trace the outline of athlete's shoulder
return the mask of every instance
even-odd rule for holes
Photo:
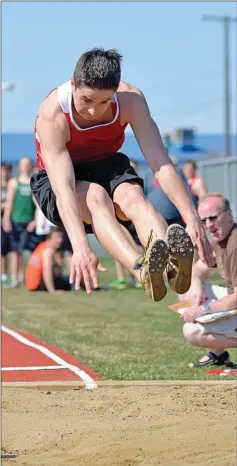
[[[118,89],[117,94],[122,116],[124,116],[126,121],[130,119],[133,114],[139,112],[142,107],[146,106],[146,101],[144,96],[141,90],[133,85],[127,82],[121,81]]]
[[[48,128],[51,127],[51,133],[56,134],[60,133],[63,137],[67,138],[68,125],[67,121],[61,108],[58,97],[57,89],[54,89],[43,102],[40,107],[36,121],[36,131],[42,141],[42,137],[46,134],[48,134]]]
[[[38,116],[38,120],[43,119],[49,121],[51,121],[59,118],[64,115],[63,114],[59,101],[58,97],[58,93],[57,89],[54,89],[46,98],[42,103],[39,109]]]
[[[117,91],[118,96],[123,99],[132,100],[136,100],[139,96],[144,98],[144,96],[141,90],[137,87],[132,84],[129,83],[124,81],[120,81],[119,87]]]
[[[141,90],[133,85],[126,82],[121,81],[117,92],[120,109],[120,120],[123,124],[125,122],[131,124],[138,115],[140,119],[146,117],[149,113],[149,109],[145,98]]]

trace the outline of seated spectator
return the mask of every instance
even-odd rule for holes
[[[204,181],[201,177],[197,175],[197,168],[196,163],[192,160],[188,160],[183,164],[182,169],[187,181],[192,194],[195,198],[196,201],[199,201],[207,192]]]
[[[31,235],[35,228],[35,223],[34,219],[35,213],[35,206],[32,199],[32,194],[30,186],[30,179],[32,168],[32,163],[29,157],[23,157],[19,163],[19,176],[9,180],[8,187],[7,199],[3,217],[3,228],[5,232],[10,233],[11,245],[11,287],[17,287],[20,282],[24,280],[24,271],[23,252],[29,249]]]
[[[11,250],[10,241],[10,237],[9,233],[4,231],[1,225],[1,283],[8,283],[8,255]],[[4,211],[6,206],[8,190],[7,187],[11,174],[12,166],[4,163],[1,165],[1,219],[3,219]]]
[[[50,293],[55,293],[59,291],[69,291],[71,288],[69,283],[63,276],[61,260],[60,256],[58,253],[63,240],[63,233],[60,229],[53,227],[47,236],[47,239],[38,245],[32,254],[26,267],[25,277],[26,289],[33,291],[47,291]]]
[[[236,309],[237,305],[237,225],[234,223],[231,208],[228,200],[218,193],[208,193],[199,204],[198,210],[200,217],[207,232],[210,235],[216,259],[216,265],[221,276],[225,282],[225,288],[205,284],[205,280],[211,272],[205,264],[198,260],[193,269],[192,282],[191,287],[187,294],[182,296],[182,299],[190,299],[195,306],[186,309],[182,317],[185,322],[183,330],[184,336],[191,344],[210,349],[207,354],[198,362],[191,363],[191,367],[207,366],[211,364],[224,365],[229,363],[229,354],[224,348],[233,348],[237,347],[237,316],[229,314],[227,317],[205,324],[195,323],[195,319],[206,314],[220,313],[224,311]],[[215,297],[215,301],[206,301],[214,299]]]

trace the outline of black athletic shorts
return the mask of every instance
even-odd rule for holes
[[[117,186],[124,182],[130,182],[135,181],[143,188],[144,186],[142,177],[141,179],[130,164],[129,158],[125,154],[118,152],[105,159],[92,162],[81,162],[74,166],[75,176],[76,181],[86,181],[96,183],[104,187],[112,200],[113,194]],[[56,203],[56,198],[49,181],[46,171],[40,171],[32,175],[30,184],[37,203],[47,219],[54,224],[64,229],[62,222],[59,215]],[[86,234],[94,233],[93,232],[91,225],[84,223]]]

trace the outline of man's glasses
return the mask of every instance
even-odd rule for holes
[[[217,220],[218,216],[219,215],[214,215],[216,216],[210,216],[205,218],[201,218],[201,221],[204,225],[208,219],[210,221],[212,222],[215,222]]]
[[[203,218],[201,218],[201,221],[204,225],[208,219],[211,222],[215,222],[218,218],[222,214],[228,210],[230,209],[225,209],[225,210],[220,212],[216,215]]]

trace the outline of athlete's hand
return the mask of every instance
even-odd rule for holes
[[[79,250],[73,253],[71,261],[70,280],[70,284],[75,283],[75,290],[80,290],[81,281],[83,280],[85,285],[86,291],[89,295],[92,291],[92,287],[90,279],[92,280],[93,285],[94,289],[99,287],[98,279],[97,270],[99,263],[98,259],[94,253],[91,249],[89,245],[84,246],[80,246]]]
[[[215,265],[215,260],[212,247],[207,237],[203,227],[200,220],[198,216],[195,216],[191,221],[187,221],[187,225],[186,229],[191,239],[194,246],[198,248],[199,258],[210,268]]]
[[[10,220],[3,217],[3,223],[2,221],[3,230],[8,233],[10,233],[12,230],[12,224]]]

